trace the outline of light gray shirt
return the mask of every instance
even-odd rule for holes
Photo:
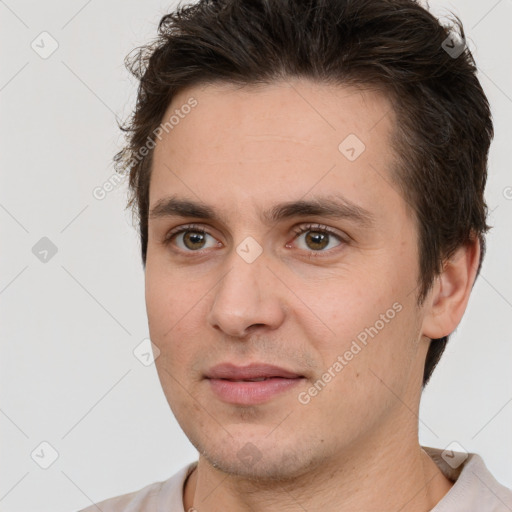
[[[424,449],[434,461],[446,477],[455,482],[450,490],[430,512],[512,512],[512,490],[498,483],[488,470],[480,456],[476,454],[469,454],[463,463],[454,469],[445,454],[446,461],[442,456],[443,450],[434,448],[424,447]],[[193,462],[183,468],[167,480],[151,484],[137,491],[105,500],[84,509],[78,512],[185,512],[183,502],[183,487],[187,478],[196,466],[198,462]],[[451,452],[454,458],[467,456],[456,452]]]

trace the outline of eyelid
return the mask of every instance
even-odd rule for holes
[[[311,251],[303,250],[313,255],[318,256],[322,254],[329,254],[333,251],[339,250],[340,247],[349,243],[350,237],[346,234],[328,226],[318,223],[307,223],[296,226],[292,230],[295,235],[292,241],[286,244],[286,247],[290,247],[291,243],[298,239],[301,235],[310,231],[324,233],[334,237],[340,242],[336,247],[326,250],[309,250]]]
[[[310,231],[314,231],[323,232],[336,237],[342,242],[348,243],[350,237],[346,234],[337,230],[326,225],[321,224],[317,223],[305,223],[307,224],[302,224],[293,228],[292,232],[293,231],[297,237],[306,232]]]
[[[302,233],[309,230],[313,231],[316,229],[319,231],[324,231],[339,237],[342,238],[343,234],[337,230],[326,225],[318,223],[304,223],[294,227],[292,230],[295,233],[301,234]]]
[[[206,230],[204,226],[199,225],[195,224],[189,224],[185,225],[181,225],[169,231],[165,236],[162,242],[162,244],[166,247],[173,245],[173,250],[180,252],[183,254],[189,253],[192,254],[202,254],[216,247],[210,247],[194,250],[186,250],[178,246],[178,244],[173,244],[174,239],[178,236],[183,233],[190,232],[194,232],[209,236],[213,238],[216,242],[217,247],[223,244],[217,238]]]
[[[171,230],[165,235],[164,242],[169,242],[174,236],[183,232],[190,231],[195,231],[199,232],[203,234],[208,234],[203,226],[194,224],[188,224],[182,225],[176,227]]]

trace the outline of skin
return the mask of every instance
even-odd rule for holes
[[[175,95],[164,120],[192,96],[199,104],[156,144],[150,188],[150,209],[169,195],[210,205],[218,219],[172,216],[150,217],[145,283],[150,337],[161,352],[155,363],[166,398],[179,423],[200,454],[197,470],[189,477],[184,490],[184,508],[202,512],[283,510],[362,511],[427,511],[434,507],[452,485],[418,444],[418,416],[423,369],[430,338],[439,338],[454,331],[465,309],[475,277],[479,255],[478,241],[463,247],[448,261],[421,307],[417,305],[419,262],[417,230],[414,214],[390,179],[395,156],[389,143],[395,119],[387,97],[374,90],[322,84],[296,79],[258,87],[241,88],[226,84],[194,86]],[[244,406],[226,403],[213,394],[204,372],[216,364],[228,361],[242,366],[255,361],[274,364],[306,376],[299,385],[260,405]],[[267,224],[260,215],[280,202],[341,196],[369,212],[374,222],[365,226],[351,219],[306,214]],[[306,405],[297,400],[300,392],[308,391],[366,327],[372,326],[397,302],[402,308]],[[367,147],[356,160],[350,162],[337,147],[350,134],[355,134]],[[264,251],[249,264],[235,250],[250,235]],[[319,234],[307,224],[327,226],[341,236],[327,235],[328,245],[320,249],[306,237]],[[163,241],[172,229],[192,224],[191,232]],[[199,226],[208,232],[197,246],[189,243]],[[251,442],[252,463],[237,456]],[[299,236],[294,231],[297,227],[305,229]]]

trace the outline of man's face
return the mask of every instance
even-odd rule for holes
[[[178,110],[183,114],[171,130],[164,132],[155,149],[150,190],[150,213],[159,202],[159,215],[150,217],[146,270],[146,300],[151,340],[161,351],[155,362],[165,395],[181,427],[202,455],[223,471],[246,476],[281,478],[297,476],[320,464],[333,463],[417,428],[416,412],[427,345],[421,329],[425,312],[417,307],[418,243],[414,218],[391,178],[394,155],[389,143],[395,117],[387,100],[379,93],[296,80],[258,88],[236,89],[225,84],[192,87],[175,97],[162,122]],[[208,207],[208,212],[193,211],[183,200]],[[317,207],[337,205],[339,216]],[[198,103],[193,109],[182,108],[192,96]],[[171,196],[175,201],[172,208],[161,207]],[[268,377],[263,381],[248,381],[252,377]]]

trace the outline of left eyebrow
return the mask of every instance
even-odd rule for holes
[[[335,197],[319,197],[308,200],[301,200],[282,203],[275,206],[268,211],[263,213],[263,218],[268,224],[292,217],[319,216],[336,219],[347,219],[368,228],[374,225],[376,218],[373,213],[350,201],[342,196]]]
[[[354,222],[364,227],[371,227],[375,224],[376,216],[372,213],[342,196],[318,197],[307,200],[299,200],[280,203],[262,213],[261,218],[266,224],[272,224],[287,219],[295,217],[320,216],[335,219],[346,219]],[[217,214],[214,208],[200,201],[195,201],[171,196],[158,201],[149,213],[149,218],[154,219],[168,217],[191,217],[209,220],[222,220],[222,215]]]

